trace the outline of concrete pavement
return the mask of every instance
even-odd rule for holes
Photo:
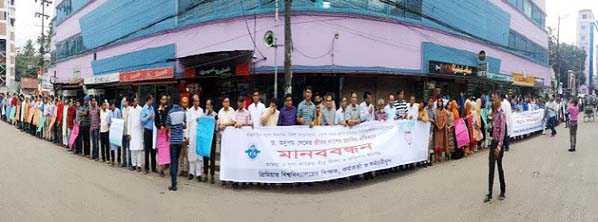
[[[578,152],[568,153],[569,143],[568,130],[560,126],[556,137],[536,136],[512,145],[504,160],[507,185],[507,199],[503,201],[494,200],[491,204],[484,204],[482,200],[487,189],[488,154],[485,150],[464,159],[436,164],[432,167],[410,171],[351,184],[339,185],[324,185],[291,189],[260,190],[256,189],[236,189],[181,179],[178,192],[168,192],[169,178],[161,178],[154,174],[146,175],[111,166],[74,155],[57,146],[25,134],[3,122],[0,126],[0,221],[235,221],[481,221],[598,221],[598,138],[598,123],[580,123],[578,135]],[[495,200],[498,193],[498,176],[495,177]]]

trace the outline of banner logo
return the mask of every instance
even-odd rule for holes
[[[254,159],[257,158],[258,155],[261,151],[257,149],[255,145],[253,144],[246,150],[245,151],[245,152],[248,156],[250,159]]]

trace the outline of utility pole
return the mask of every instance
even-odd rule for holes
[[[285,59],[285,94],[292,94],[292,72],[291,68],[292,64],[291,58],[292,48],[292,43],[291,20],[291,10],[292,0],[284,0],[285,2]]]
[[[274,93],[273,97],[277,99],[278,91],[278,43],[277,38],[278,38],[275,34],[274,41],[274,46],[275,50],[274,59]],[[279,0],[275,0],[275,6],[276,4],[275,11],[275,26],[276,34],[279,30]]]
[[[40,64],[41,68],[40,68],[43,75],[44,65],[44,58],[45,50],[44,46],[45,42],[45,24],[44,19],[47,20],[50,16],[46,14],[45,9],[45,8],[50,6],[53,2],[49,0],[35,0],[36,4],[39,1],[42,7],[42,12],[36,12],[34,17],[42,19],[41,20],[41,34],[40,55]]]
[[[561,16],[558,16],[557,36],[556,57],[556,71],[555,69],[556,77],[556,83],[557,87],[556,90],[557,92],[558,90],[558,86],[561,81],[562,77],[560,71],[560,28]],[[556,94],[556,92],[555,91],[555,96]]]

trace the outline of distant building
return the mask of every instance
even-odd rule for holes
[[[15,0],[0,0],[0,88],[6,90],[14,91],[17,87],[15,80],[16,49],[15,48]]]
[[[579,83],[584,85],[589,86],[594,85],[595,62],[598,62],[598,57],[595,57],[595,50],[594,46],[596,45],[595,39],[596,25],[596,20],[593,14],[592,10],[586,9],[579,11],[578,15],[577,24],[577,46],[584,50],[587,55],[585,62],[584,74],[586,81],[585,83]]]

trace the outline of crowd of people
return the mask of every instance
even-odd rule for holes
[[[1,118],[25,132],[60,145],[76,154],[85,156],[96,161],[101,161],[114,166],[127,167],[132,171],[154,172],[164,177],[166,169],[170,168],[171,184],[168,190],[177,191],[177,175],[201,182],[208,182],[208,175],[214,184],[216,151],[222,131],[229,127],[264,127],[306,125],[310,127],[338,125],[350,127],[369,121],[413,120],[431,123],[428,161],[406,165],[353,177],[348,180],[370,179],[376,176],[413,168],[430,166],[435,162],[465,157],[488,147],[500,150],[500,158],[496,158],[500,169],[503,152],[509,150],[510,133],[512,129],[512,113],[546,109],[545,121],[553,136],[557,135],[554,126],[562,120],[576,129],[577,114],[580,109],[566,108],[565,102],[551,98],[547,100],[535,97],[508,97],[498,93],[482,93],[479,97],[466,96],[462,91],[457,99],[441,94],[441,89],[436,89],[433,96],[427,100],[418,102],[415,96],[406,97],[404,90],[374,101],[371,92],[351,92],[348,97],[337,98],[340,103],[338,108],[335,96],[330,93],[320,96],[308,86],[303,90],[303,99],[297,104],[290,94],[285,96],[281,108],[276,98],[269,99],[267,108],[258,89],[251,93],[251,103],[246,103],[246,97],[236,98],[236,110],[232,107],[230,98],[223,97],[220,111],[213,110],[215,105],[212,99],[206,99],[202,109],[199,95],[193,95],[190,99],[176,95],[161,95],[155,105],[153,95],[144,96],[141,105],[138,96],[124,97],[119,101],[98,101],[97,97],[89,96],[65,99],[61,97],[35,95],[0,94]],[[188,147],[195,147],[196,127],[200,117],[209,117],[216,120],[214,131],[215,140],[212,145],[210,158],[202,157]],[[109,134],[111,124],[116,118],[124,121],[122,144],[118,146],[110,143]],[[470,141],[458,147],[455,125],[461,119],[465,124]],[[504,130],[500,131],[502,126],[496,126],[497,111],[505,114],[500,123],[504,123]],[[573,100],[570,107],[577,107],[577,101]],[[69,141],[73,134],[77,135],[75,141]],[[572,128],[572,150],[575,150]],[[234,187],[239,184],[231,181]],[[501,168],[498,173],[503,177]],[[502,134],[496,135],[498,129]]]

